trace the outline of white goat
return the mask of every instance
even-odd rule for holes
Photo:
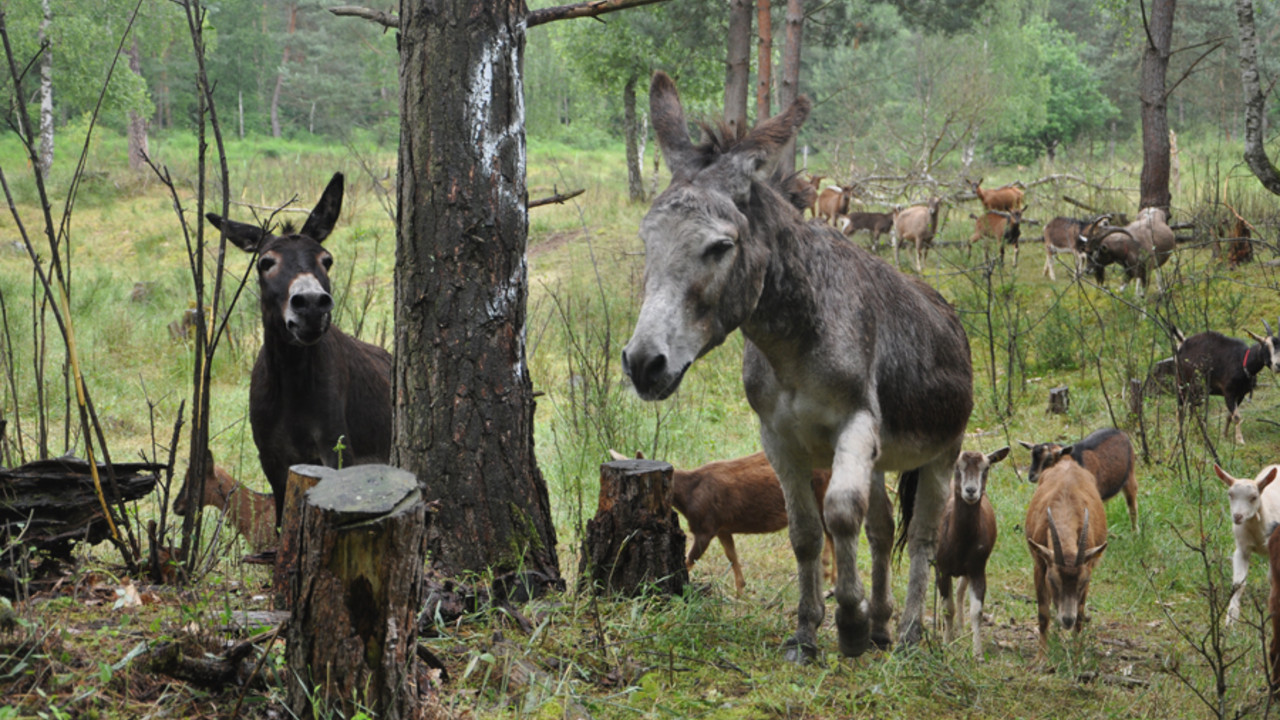
[[[1266,539],[1275,522],[1280,521],[1280,486],[1272,486],[1280,465],[1270,465],[1263,468],[1253,480],[1235,478],[1215,463],[1214,468],[1216,474],[1227,486],[1236,547],[1233,556],[1232,590],[1226,622],[1228,626],[1239,619],[1241,599],[1251,556],[1255,554],[1267,555]],[[1268,564],[1268,578],[1271,568]]]

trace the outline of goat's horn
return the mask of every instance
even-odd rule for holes
[[[1047,509],[1048,521],[1048,528],[1053,551],[1055,564],[1059,566],[1064,566],[1065,562],[1063,554],[1063,550],[1053,517],[1051,509]]]
[[[1264,329],[1265,329],[1268,336],[1272,336],[1274,334],[1270,326],[1264,318],[1262,321],[1264,325]]]
[[[1081,566],[1084,562],[1086,554],[1086,547],[1088,540],[1089,512],[1086,507],[1078,541],[1078,553],[1076,561],[1077,567]]]

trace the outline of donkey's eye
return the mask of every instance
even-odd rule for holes
[[[734,241],[729,238],[720,238],[708,245],[704,252],[704,257],[709,260],[718,260],[734,248]]]
[[[258,271],[265,274],[271,270],[276,264],[276,259],[269,256],[260,258],[258,265]]]
[[[329,255],[324,255],[320,260],[321,264],[322,264],[326,271],[330,269],[333,263],[333,258]]]

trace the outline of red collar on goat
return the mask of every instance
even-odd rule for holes
[[[1242,367],[1247,370],[1248,359],[1250,351],[1251,351],[1251,347],[1247,347],[1242,363]]]

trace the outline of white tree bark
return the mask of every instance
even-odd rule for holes
[[[52,166],[54,151],[54,133],[52,91],[52,51],[49,42],[49,27],[52,21],[52,14],[49,0],[42,0],[42,8],[43,14],[38,33],[38,40],[44,48],[40,71],[41,83],[39,164],[42,174],[48,174]]]
[[[1267,155],[1265,143],[1266,132],[1265,123],[1266,97],[1261,90],[1257,57],[1257,41],[1252,0],[1237,0],[1237,19],[1240,32],[1240,62],[1245,109],[1244,158],[1253,173],[1270,192],[1280,195],[1280,172]]]

